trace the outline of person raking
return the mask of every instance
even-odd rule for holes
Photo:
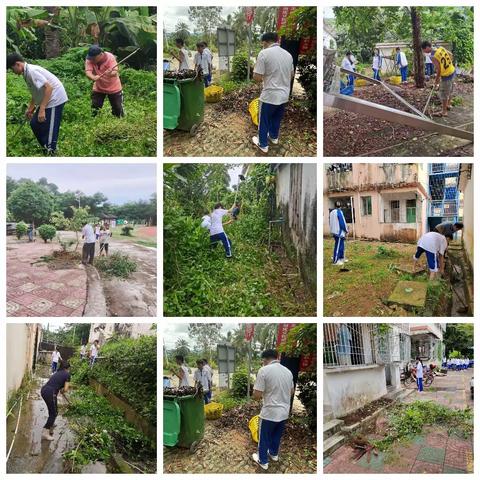
[[[40,66],[27,63],[20,54],[14,53],[7,55],[7,69],[11,69],[17,75],[22,75],[31,94],[31,99],[25,114],[30,121],[30,126],[38,142],[43,149],[46,155],[55,155],[57,149],[57,145],[64,106],[68,100],[67,94],[61,81],[53,74],[46,69]]]
[[[289,418],[291,401],[294,394],[293,376],[290,370],[279,363],[277,351],[270,349],[264,351],[261,356],[263,365],[258,372],[253,391],[253,399],[258,400],[263,400],[262,408],[260,414],[258,451],[252,454],[252,458],[262,469],[268,470],[269,460],[279,462],[279,450],[287,419]]]

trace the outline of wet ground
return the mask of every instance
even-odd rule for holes
[[[20,414],[19,427],[7,465],[7,473],[63,473],[64,467],[62,453],[74,448],[75,436],[69,429],[67,420],[62,416],[62,407],[65,401],[60,395],[58,399],[59,414],[56,420],[53,436],[55,440],[49,441],[41,438],[43,428],[48,416],[47,408],[40,394],[41,387],[48,379],[48,366],[40,366],[35,377],[30,391],[24,398],[20,413],[17,406],[13,412],[15,416],[10,416],[7,421],[7,446],[10,448],[17,422],[17,415]]]

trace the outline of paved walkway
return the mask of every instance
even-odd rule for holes
[[[436,426],[429,426],[424,428],[421,434],[408,441],[401,442],[387,452],[380,452],[376,455],[372,454],[368,459],[366,454],[358,461],[353,460],[354,452],[350,445],[345,444],[324,460],[324,473],[364,473],[368,474],[377,473],[473,473],[473,438],[461,438],[449,433],[446,429]],[[417,400],[426,401],[430,400],[451,408],[473,408],[473,402],[470,398],[469,387],[470,379],[473,375],[473,368],[459,372],[449,371],[446,377],[436,377],[434,383],[422,393],[415,392],[407,397],[404,403],[410,403]],[[381,424],[382,420],[378,419],[377,425]],[[380,439],[379,435],[371,436]]]
[[[56,317],[60,316],[75,317],[81,317],[86,303],[87,281],[85,270],[82,265],[72,268],[54,270],[49,268],[47,264],[41,262],[41,257],[51,255],[53,251],[59,248],[58,244],[45,243],[41,240],[31,243],[8,238],[7,243],[7,317]]]

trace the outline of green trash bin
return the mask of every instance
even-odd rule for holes
[[[192,78],[183,80],[169,79],[164,79],[164,129],[172,129],[176,128],[194,135],[199,125],[203,122],[205,101],[204,90],[204,84],[201,78]]]
[[[194,450],[203,438],[205,427],[205,423],[204,400],[191,395],[183,397],[176,397],[164,396],[164,444],[167,446],[177,446]],[[177,419],[178,411],[172,404],[176,405],[179,409],[180,427],[178,433],[175,439],[175,432],[178,424]]]

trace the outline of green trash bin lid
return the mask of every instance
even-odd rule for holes
[[[177,445],[180,432],[181,420],[181,415],[180,408],[177,402],[173,400],[164,399],[163,412],[163,443],[165,446],[172,447]]]
[[[175,83],[164,82],[163,87],[163,129],[173,130],[178,126],[181,109],[181,102],[180,91],[178,87]]]

